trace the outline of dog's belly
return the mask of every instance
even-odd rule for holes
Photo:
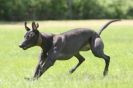
[[[91,45],[87,44],[81,48],[80,51],[85,51],[90,50],[90,46]]]
[[[72,55],[60,53],[57,58],[57,60],[67,60],[71,58],[72,57],[74,56]]]

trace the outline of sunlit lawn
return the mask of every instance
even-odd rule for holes
[[[106,54],[110,55],[111,59],[110,65],[109,72],[108,76],[104,78],[102,75],[102,72],[104,68],[104,60],[94,57],[91,51],[85,52],[81,52],[82,54],[86,59],[86,60],[73,74],[69,74],[69,72],[68,72],[72,67],[78,63],[77,59],[74,56],[72,59],[64,61],[57,61],[53,67],[51,68],[45,73],[43,75],[39,80],[30,82],[25,80],[24,77],[29,77],[33,76],[34,70],[38,61],[38,57],[40,50],[40,48],[36,47],[24,51],[18,47],[19,43],[23,40],[23,36],[25,32],[23,24],[23,22],[15,23],[0,23],[0,88],[132,88],[133,86],[133,79],[132,81],[133,75],[133,21],[125,21],[124,19],[124,21],[111,24],[102,34],[101,36],[104,42],[105,46],[105,50]],[[59,33],[75,28],[83,27],[90,28],[97,30],[104,24],[109,20],[98,20],[100,21],[95,20],[87,21],[89,20],[84,21],[80,20],[82,21],[37,21],[40,25],[39,29],[41,32],[52,33],[58,34]],[[31,26],[29,21],[29,26]]]

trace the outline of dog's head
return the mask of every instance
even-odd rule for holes
[[[37,24],[34,22],[32,22],[32,28],[31,29],[27,26],[27,22],[25,22],[25,26],[26,32],[24,36],[24,41],[18,46],[21,48],[25,50],[31,47],[35,46],[39,44],[41,40],[39,39],[41,39],[41,35],[39,31],[37,30],[39,26],[38,22]]]

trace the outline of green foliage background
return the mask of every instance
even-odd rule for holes
[[[20,21],[23,20],[47,20],[56,19],[54,20],[65,19],[103,19],[110,19],[121,18],[128,19],[133,18],[133,0],[0,0],[0,20]]]

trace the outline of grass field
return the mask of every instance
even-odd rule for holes
[[[86,52],[81,52],[82,54],[86,59],[86,60],[74,73],[70,75],[68,72],[70,68],[77,64],[77,62],[78,62],[74,56],[71,60],[61,61],[57,61],[54,66],[47,71],[39,80],[35,81],[27,81],[23,78],[26,77],[31,77],[33,74],[35,68],[38,61],[38,55],[40,51],[40,48],[36,47],[24,51],[18,47],[19,43],[23,40],[23,36],[25,32],[22,22],[16,23],[0,23],[0,88],[133,88],[133,21],[131,20],[123,20],[125,21],[117,22],[112,24],[103,32],[101,36],[104,42],[105,46],[105,50],[106,54],[110,55],[111,59],[110,65],[109,72],[108,76],[104,78],[102,75],[102,73],[105,63],[104,65],[104,60],[94,57],[90,51]],[[39,31],[49,33],[60,33],[74,28],[85,27],[89,27],[98,30],[99,27],[107,22],[109,20],[102,20],[98,21],[96,20],[92,20],[90,21],[87,20],[83,21],[38,21],[40,25]]]

